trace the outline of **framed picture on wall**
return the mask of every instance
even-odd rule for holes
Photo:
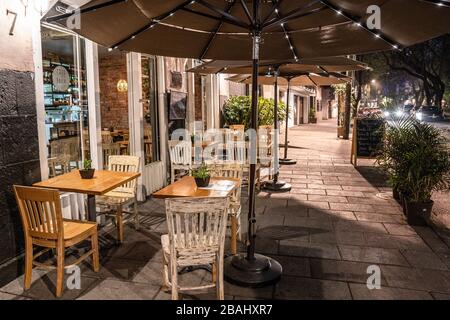
[[[186,119],[187,96],[187,94],[183,92],[172,91],[168,93],[168,105],[169,117],[169,121],[179,120],[183,120]]]

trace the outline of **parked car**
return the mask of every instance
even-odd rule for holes
[[[421,107],[416,112],[416,118],[421,121],[434,120],[438,119],[442,117],[442,112],[440,112],[438,107],[436,106],[423,106]]]

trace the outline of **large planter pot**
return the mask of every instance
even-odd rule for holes
[[[400,199],[401,201],[400,194],[400,190],[399,192],[398,188],[394,187],[393,190],[393,198],[400,204],[401,204]]]
[[[79,171],[80,175],[82,179],[92,179],[94,175],[95,169],[82,169],[80,170]]]
[[[206,177],[208,178],[194,178],[196,183],[197,187],[201,188],[202,187],[206,187],[208,186],[210,181],[210,177]]]
[[[407,217],[408,224],[416,226],[423,226],[427,224],[425,219],[430,217],[434,203],[433,201],[428,202],[424,203],[412,202],[408,200],[405,200],[406,213]]]
[[[309,118],[309,123],[313,124],[317,124],[317,118]]]

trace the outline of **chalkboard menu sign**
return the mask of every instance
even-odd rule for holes
[[[384,119],[364,118],[355,118],[353,128],[352,157],[351,155],[352,163],[356,166],[357,162],[357,158],[371,158],[375,157],[375,154],[379,147],[382,142],[384,133],[385,123]]]

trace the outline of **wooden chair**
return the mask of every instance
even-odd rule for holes
[[[102,196],[98,196],[96,199],[97,205],[108,210],[112,210],[115,217],[119,242],[123,242],[124,238],[123,213],[130,213],[132,219],[134,219],[136,229],[139,229],[139,217],[137,203],[137,180],[133,179],[133,180],[109,192]],[[140,158],[135,156],[125,156],[110,156],[109,161],[108,170],[112,171],[127,172],[131,172],[135,173],[139,172]],[[125,212],[123,208],[132,205],[133,207],[133,212]]]
[[[120,154],[121,152],[119,143],[102,143],[103,157],[103,164],[106,169],[109,167],[109,160],[111,156],[121,155]]]
[[[175,182],[175,170],[181,171],[180,170],[188,171],[192,169],[192,145],[191,141],[187,141],[171,140],[169,143],[169,151],[171,166],[171,183]]]
[[[224,300],[223,274],[225,233],[227,222],[227,209],[229,205],[227,198],[179,198],[179,199],[166,199],[166,213],[168,229],[168,234],[162,235],[161,239],[163,251],[163,278],[164,286],[171,290],[172,299],[177,300],[179,291],[197,290],[216,287],[217,299]],[[213,273],[211,283],[202,286],[190,287],[184,287],[178,284],[178,268],[200,265],[212,265]]]
[[[237,239],[241,240],[241,205],[241,187],[238,187],[233,193],[230,198],[230,204],[228,212],[229,214],[230,220],[229,227],[230,225],[231,245],[231,252],[233,255],[237,253]],[[243,173],[243,169],[242,165],[238,164],[217,164],[209,167],[210,172],[212,177],[221,177],[234,178],[239,179],[242,183]]]
[[[24,231],[25,239],[25,265],[24,286],[25,290],[29,289],[31,284],[33,265],[47,269],[57,269],[56,297],[62,296],[63,287],[64,269],[75,265],[91,256],[94,271],[99,272],[99,258],[97,228],[97,224],[93,222],[83,222],[63,219],[61,210],[60,195],[58,191],[54,190],[39,188],[19,186],[14,186],[15,193],[20,213]],[[71,265],[66,266],[64,262],[65,254],[65,249],[75,245],[87,239],[91,240],[91,250],[85,253]],[[35,259],[51,249],[56,249],[56,266],[42,263],[35,261]],[[48,248],[36,254],[33,254],[33,245]]]

